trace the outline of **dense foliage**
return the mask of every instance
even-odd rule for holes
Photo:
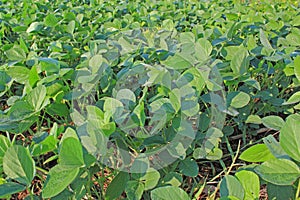
[[[164,1],[57,1],[0,1],[0,98],[0,197],[20,199],[152,199],[258,199],[299,199],[300,189],[299,179],[300,175],[300,114],[300,9],[297,1],[240,1],[236,0]]]

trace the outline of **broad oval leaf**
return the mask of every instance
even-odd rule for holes
[[[180,162],[179,167],[180,171],[186,176],[195,177],[198,175],[198,171],[199,169],[198,165],[196,161],[189,158],[188,158],[184,159],[184,160]]]
[[[294,104],[300,102],[300,91],[299,91],[295,93],[287,100],[287,101],[282,104],[283,105],[287,105]]]
[[[27,97],[27,100],[30,105],[36,110],[34,111],[38,111],[40,110],[44,107],[46,102],[45,103],[46,93],[46,87],[42,85],[41,85],[31,90]]]
[[[7,149],[4,156],[3,161],[3,168],[5,173],[8,177],[26,185],[30,185],[32,180],[35,175],[35,164],[29,152],[29,150],[22,146],[18,145],[14,145]]]
[[[10,142],[7,137],[6,137],[2,135],[0,135],[0,173],[4,172],[3,171],[3,158],[5,154],[5,153],[10,146],[11,146]]]
[[[241,108],[245,106],[249,103],[250,99],[250,97],[247,93],[243,92],[233,92],[228,95],[228,98],[229,96],[230,106],[231,106],[235,108]]]
[[[229,175],[225,175],[221,182],[220,189],[220,193],[221,197],[223,197],[232,196],[242,200],[243,199],[244,199],[245,192],[243,187],[241,183],[240,183],[236,177]]]
[[[188,195],[185,191],[178,187],[172,186],[168,186],[164,187],[160,187],[155,189],[151,191],[151,199],[154,200],[190,200],[189,196]]]
[[[290,185],[294,183],[300,176],[300,170],[298,166],[293,162],[289,160],[285,159],[272,159],[274,160],[269,160],[263,163],[255,168],[255,172],[259,174],[261,178],[268,182],[278,185]]]
[[[10,66],[12,67],[8,68],[7,74],[14,80],[19,83],[24,84],[25,84],[26,80],[27,82],[29,78],[30,70],[28,68],[21,66]]]
[[[58,140],[53,136],[55,135],[48,135],[44,140],[39,143],[34,145],[32,152],[33,156],[38,156],[47,153],[47,152],[55,150],[57,147]]]
[[[182,184],[183,180],[182,175],[178,173],[174,172],[169,172],[168,175],[167,173],[165,177],[164,177],[162,182],[166,185],[170,185],[178,187]]]
[[[126,185],[129,180],[129,174],[126,172],[122,172],[122,171],[118,173],[118,174],[112,181],[108,187],[106,191],[105,198],[111,200],[109,199],[114,199],[118,198],[122,194],[126,187]]]
[[[294,67],[294,71],[295,75],[299,81],[300,79],[300,56],[297,56],[294,61],[295,66]]]
[[[249,55],[247,50],[246,48],[241,46],[238,49],[235,53],[230,63],[230,66],[234,74],[239,75],[244,74],[247,70],[249,65],[249,61],[247,59],[248,55]]]
[[[128,181],[126,187],[125,191],[126,191],[127,198],[130,200],[134,200],[141,199],[142,197],[142,195],[144,191],[144,186],[141,182],[137,181]]]
[[[63,140],[60,147],[59,157],[60,165],[62,165],[70,167],[74,167],[74,168],[83,166],[84,164],[82,147],[80,141],[77,139],[72,137],[68,137]]]
[[[37,31],[41,30],[43,26],[41,22],[32,22],[28,28],[27,28],[26,32],[29,33],[36,31]]]
[[[274,137],[273,135],[268,135],[267,137],[263,138],[264,145],[265,144],[268,148],[269,150],[272,154],[273,155],[277,158],[281,158],[290,159],[290,158],[287,154],[283,149],[280,144]]]
[[[116,119],[119,119],[117,118],[122,117],[122,115],[124,108],[122,102],[116,99],[108,97],[102,99],[106,101],[104,103],[103,110],[108,113],[110,113],[107,115],[112,116]]]
[[[25,52],[20,46],[16,45],[14,47],[6,51],[6,55],[9,60],[12,61],[22,61],[26,59],[26,54]]]
[[[182,69],[186,69],[192,67],[192,64],[181,55],[177,53],[173,56],[168,57],[167,60],[163,61],[162,64],[163,64],[168,68],[178,70]]]
[[[154,188],[157,184],[160,178],[160,173],[156,170],[152,168],[151,168],[147,170],[146,174],[139,179],[140,181],[144,182],[144,190],[148,190]]]
[[[6,183],[0,184],[0,196],[1,198],[7,195],[14,194],[22,191],[26,189],[26,186],[22,185],[18,183],[12,182],[8,182]]]
[[[281,130],[280,137],[280,144],[281,146],[288,155],[292,158],[300,162],[300,139],[299,135],[300,125],[300,115],[296,114],[295,115],[291,115],[287,118],[286,122],[282,128]]]
[[[223,154],[223,152],[220,148],[216,147],[206,155],[206,159],[211,160],[220,160],[222,158]]]
[[[262,117],[262,121],[263,125],[267,127],[268,128],[270,128],[276,130],[280,130],[280,128],[284,125],[284,121],[281,117],[273,115],[269,115],[271,116],[267,116],[263,118]]]
[[[260,185],[259,177],[253,172],[251,171],[244,170],[237,172],[235,175],[238,179],[242,185],[245,191],[245,195],[244,200],[248,200],[259,199]]]
[[[57,195],[63,191],[69,184],[71,184],[76,177],[79,172],[79,168],[75,168],[65,167],[60,165],[56,165],[49,171],[42,193],[42,197],[45,198],[50,198]]]
[[[283,200],[294,199],[295,193],[295,186],[291,185],[285,186],[280,185],[276,185],[269,183],[267,185],[267,189],[268,199],[281,199]]]
[[[53,13],[52,13],[50,14],[49,14],[45,17],[44,22],[46,26],[53,27],[56,25],[57,25],[57,24],[59,21]]]
[[[261,124],[262,122],[261,118],[257,115],[249,115],[246,121],[244,122],[246,123]]]
[[[262,162],[272,159],[276,158],[272,155],[272,154],[268,148],[265,144],[257,144],[253,146],[244,151],[240,156],[239,159],[249,162]]]
[[[127,89],[123,89],[119,90],[116,96],[116,99],[120,101],[124,104],[127,109],[131,108],[129,107],[135,104],[136,102],[136,97],[135,95],[131,90]]]
[[[198,60],[203,62],[204,61],[205,61],[210,58],[209,57],[212,51],[212,46],[210,42],[206,39],[204,38],[200,38],[200,40],[199,38],[195,44],[195,56]]]
[[[263,46],[268,49],[273,49],[264,32],[261,28],[260,31],[260,40]]]

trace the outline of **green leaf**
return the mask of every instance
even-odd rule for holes
[[[168,68],[178,70],[190,68],[192,67],[192,64],[181,55],[178,53],[173,56],[168,57],[165,61],[162,61],[162,64],[166,66]]]
[[[244,47],[240,47],[235,53],[230,63],[230,66],[234,74],[238,75],[243,74],[247,71],[249,65],[249,61],[247,60],[248,54],[249,56],[247,49]]]
[[[220,139],[223,135],[222,131],[220,129],[213,127],[212,127],[207,130],[205,138],[206,138],[205,145],[204,144],[206,152],[208,153],[214,149],[216,146],[217,148],[218,142],[219,144]]]
[[[241,108],[245,106],[249,103],[250,99],[250,97],[247,93],[243,92],[231,92],[233,93],[229,93],[227,98],[229,99],[230,105],[231,106],[235,108]]]
[[[247,49],[250,50],[255,49],[253,48],[257,47],[256,40],[253,35],[247,35]]]
[[[194,100],[185,100],[181,102],[181,108],[182,114],[183,112],[186,116],[190,116],[191,117],[197,115],[199,112],[199,105],[196,99]]]
[[[3,168],[5,173],[8,177],[17,181],[20,183],[27,185],[30,185],[32,180],[35,175],[35,164],[29,152],[25,147],[19,145],[15,145],[10,147],[9,147],[5,153],[3,160]]]
[[[22,61],[26,59],[26,54],[24,50],[19,46],[18,45],[14,45],[14,47],[10,49],[5,52],[8,59],[8,60],[13,61]]]
[[[61,138],[61,143],[66,139],[71,137],[72,138],[76,139],[77,141],[78,137],[76,131],[72,128],[68,127],[63,135],[62,140]]]
[[[223,196],[225,197],[221,197],[220,200],[242,200],[234,196]]]
[[[292,93],[292,97],[291,95],[290,97],[287,101],[282,104],[283,105],[287,105],[294,104],[300,102],[300,91],[297,92],[293,94]]]
[[[94,74],[99,73],[99,69],[100,69],[103,63],[107,62],[105,58],[104,58],[100,55],[96,54],[98,55],[94,55],[89,61],[89,65],[92,69],[92,74]]]
[[[102,99],[106,101],[104,103],[103,110],[108,113],[109,113],[108,116],[112,116],[116,119],[118,119],[121,115],[123,112],[124,107],[123,106],[122,102],[119,101],[119,100],[112,98],[107,97]]]
[[[119,90],[116,96],[116,99],[123,103],[125,108],[128,109],[130,109],[134,104],[135,106],[136,101],[136,97],[134,93],[131,90],[127,89],[122,89],[120,90]]]
[[[244,189],[242,185],[238,180],[238,179],[233,176],[229,175],[226,175],[222,180],[220,186],[220,193],[221,197],[232,196],[242,200],[243,198],[244,200],[245,193]]]
[[[172,20],[170,19],[166,19],[162,22],[162,26],[165,30],[172,31],[174,28],[174,24]]]
[[[5,154],[5,153],[10,146],[11,146],[11,144],[7,137],[3,136],[5,135],[0,135],[0,173],[4,172],[3,171],[3,158]]]
[[[157,184],[160,178],[160,173],[156,170],[152,168],[149,168],[144,176],[142,176],[139,180],[143,182],[144,184],[144,190],[149,190],[155,187]]]
[[[149,160],[147,156],[144,154],[142,153],[138,155],[134,160],[134,162],[133,162],[131,167],[130,170],[133,173],[143,173],[149,170]]]
[[[128,181],[126,187],[125,192],[126,190],[126,195],[129,200],[137,200],[141,199],[144,191],[144,184],[140,183],[142,182],[136,181]]]
[[[99,126],[102,120],[103,122],[104,116],[104,115],[103,111],[96,106],[95,106],[90,105],[86,106],[87,113],[87,117],[90,123],[94,124],[93,125],[97,126],[97,123]]]
[[[246,123],[261,124],[262,122],[261,118],[257,115],[249,115],[246,121],[244,122]]]
[[[45,25],[51,27],[52,27],[56,26],[59,21],[55,16],[55,15],[51,13],[52,14],[48,14],[44,20]]]
[[[260,40],[263,46],[268,49],[273,49],[264,32],[261,28],[260,31]]]
[[[38,86],[32,90],[31,90],[26,99],[27,99],[27,102],[33,107],[35,111],[39,111],[40,110],[44,107],[46,102],[45,103],[46,93],[46,87],[42,85],[41,85],[39,86]]]
[[[179,170],[186,176],[195,177],[198,175],[198,171],[199,169],[198,165],[196,161],[189,158],[188,158],[184,159],[184,160],[180,162],[179,166]]]
[[[295,195],[295,191],[294,186],[290,186],[276,185],[269,183],[267,183],[267,189],[268,199],[274,199],[283,200],[294,199]]]
[[[14,194],[15,194],[22,191],[26,189],[26,186],[22,185],[18,183],[12,182],[8,182],[6,183],[0,184],[0,198],[7,195]]]
[[[75,28],[75,24],[76,24],[74,20],[70,21],[66,27],[66,32],[72,34],[73,35]]]
[[[245,195],[244,200],[248,200],[259,199],[260,185],[259,178],[254,172],[250,171],[243,170],[238,172],[235,175],[238,179],[242,185],[245,191]]]
[[[191,32],[182,32],[184,33],[180,33],[180,42],[183,43],[194,43],[195,41],[195,37],[193,33]]]
[[[116,128],[116,124],[114,122],[110,122],[110,123],[103,124],[101,125],[101,129],[106,136],[110,136],[111,134],[115,132]]]
[[[30,70],[28,68],[21,66],[11,66],[13,67],[9,67],[7,73],[9,76],[17,82],[23,84],[25,84],[26,81],[28,81],[30,73]]]
[[[219,139],[223,136],[223,132],[219,129],[214,127],[212,127],[207,130],[207,131],[201,148],[196,148],[193,153],[193,157],[196,159],[205,158],[213,160],[218,159],[222,156],[222,150],[218,148],[218,145],[221,139]]]
[[[185,191],[178,187],[172,186],[166,186],[164,187],[160,187],[155,189],[151,191],[151,199],[154,200],[169,200],[173,199],[180,200],[190,200],[189,196],[188,195]]]
[[[210,55],[212,51],[212,46],[210,42],[204,38],[199,38],[201,39],[198,39],[195,45],[195,56],[199,61],[203,62],[209,59]]]
[[[40,78],[37,71],[37,67],[35,66],[33,66],[30,70],[28,80],[31,87],[34,87],[36,83],[36,82],[40,80]]]
[[[72,168],[66,167],[59,165],[57,165],[50,169],[50,170],[43,188],[42,195],[43,198],[50,198],[57,195],[62,192],[65,188],[73,182],[79,172],[79,168]]]
[[[256,80],[251,78],[248,79],[243,82],[246,83],[246,84],[255,88],[260,91],[261,89],[260,83]]]
[[[280,134],[280,144],[281,146],[288,155],[292,158],[300,162],[300,139],[299,135],[300,125],[300,115],[296,114],[292,115],[290,115],[286,120],[286,122],[282,128]]]
[[[35,145],[34,146],[32,151],[32,155],[34,156],[38,156],[42,154],[44,154],[51,151],[55,150],[57,147],[58,140],[53,136],[55,135],[48,135],[44,140],[39,143]]]
[[[289,160],[285,159],[272,159],[274,160],[269,160],[254,168],[255,172],[259,174],[261,178],[268,182],[278,185],[290,185],[294,183],[300,176],[300,170],[298,166],[293,162]]]
[[[216,147],[206,155],[206,159],[211,160],[220,160],[222,158],[223,154],[222,150],[220,148]]]
[[[118,174],[112,181],[109,185],[106,191],[105,198],[109,200],[118,198],[122,194],[126,187],[127,183],[129,180],[129,174],[126,172],[122,172],[122,171],[118,173]]]
[[[72,192],[67,188],[65,189],[57,195],[53,197],[51,197],[51,200],[56,200],[69,199],[76,198],[74,194],[74,192]]]
[[[56,115],[62,117],[68,117],[69,115],[69,109],[66,104],[62,103],[58,103],[57,102],[53,103],[48,106],[47,105],[46,112],[52,116],[54,115],[54,116]]]
[[[170,91],[169,95],[170,101],[172,105],[172,106],[175,110],[177,113],[180,109],[181,105],[181,99],[180,90],[177,88],[173,89],[172,91]]]
[[[297,56],[294,60],[294,72],[298,80],[300,80],[300,56]]]
[[[178,187],[182,184],[183,180],[182,175],[178,173],[174,172],[171,172],[167,174],[166,175],[163,179],[163,183],[166,185],[170,185]]]
[[[300,24],[300,15],[296,15],[298,16],[294,17],[291,23],[293,26],[299,26]]]
[[[20,47],[23,49],[25,53],[29,53],[29,51],[26,43],[22,37],[20,37]]]
[[[63,140],[60,147],[59,157],[60,165],[66,166],[69,167],[73,167],[75,168],[80,167],[84,165],[83,154],[82,148],[81,144],[79,140],[72,137],[68,137]]]
[[[239,159],[249,162],[263,162],[268,160],[273,159],[275,158],[268,148],[265,144],[257,144],[253,146],[244,151],[240,156]]]
[[[45,57],[39,57],[38,59],[39,61],[43,71],[45,71],[47,75],[49,75],[53,73],[59,73],[60,68],[60,64],[56,59]]]
[[[290,158],[287,154],[283,149],[279,143],[274,137],[273,135],[268,135],[267,137],[263,138],[263,141],[264,143],[268,148],[272,154],[273,155],[277,158],[283,158],[290,159]]]
[[[123,55],[125,55],[135,50],[136,50],[134,45],[130,44],[130,43],[126,38],[122,37],[120,37],[118,41],[118,44],[121,45],[122,48],[121,53]]]
[[[228,47],[224,47],[224,48],[226,52],[225,57],[226,55],[225,59],[227,60],[231,60],[235,57],[236,53],[240,48],[239,46],[226,46]]]
[[[141,102],[134,108],[133,113],[133,118],[137,125],[138,124],[139,126],[143,126],[145,123],[146,115],[145,117],[144,106],[144,102]]]
[[[200,147],[196,148],[195,148],[193,152],[193,158],[198,159],[205,158],[207,154],[207,153],[204,148],[198,148]]]
[[[32,22],[28,28],[27,28],[26,32],[29,33],[33,32],[34,31],[38,31],[42,29],[42,23],[40,22],[33,22],[33,24]]]
[[[267,116],[263,118],[262,117],[262,121],[263,125],[267,127],[268,128],[270,128],[276,130],[280,130],[281,128],[284,124],[284,120],[282,118],[278,116],[270,115],[271,116]]]
[[[90,154],[95,155],[97,155],[100,151],[104,156],[106,153],[107,149],[107,145],[108,139],[101,130],[102,129],[94,128],[94,125],[90,126],[89,123],[87,126],[85,125],[78,127],[77,131],[80,138],[82,144]]]

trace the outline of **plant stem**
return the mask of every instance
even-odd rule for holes
[[[300,178],[298,181],[298,185],[295,197],[295,200],[299,200],[300,194]]]

